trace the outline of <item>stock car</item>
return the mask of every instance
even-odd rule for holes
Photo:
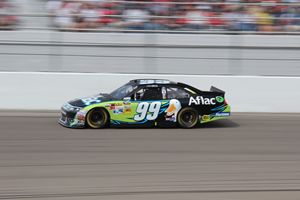
[[[109,94],[100,94],[89,97],[72,100],[64,104],[61,108],[61,116],[58,122],[63,126],[71,128],[94,128],[96,129],[110,127],[171,127],[192,128],[200,124],[222,119],[230,116],[230,106],[225,99],[225,92],[215,87],[211,86],[210,91],[203,91],[189,85],[182,83],[159,79],[137,79],[132,80]]]

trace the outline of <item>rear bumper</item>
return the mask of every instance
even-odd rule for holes
[[[229,117],[231,113],[231,109],[230,105],[226,104],[228,105],[224,105],[218,108],[212,109],[214,112],[208,115],[205,115],[201,116],[200,121],[200,123],[205,123],[218,120],[221,119],[223,119]]]

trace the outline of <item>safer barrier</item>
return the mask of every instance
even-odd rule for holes
[[[210,86],[213,85],[226,91],[226,97],[231,105],[234,112],[300,112],[300,107],[297,105],[300,98],[299,88],[300,82],[300,77],[275,77],[255,76],[216,76],[194,75],[172,75],[150,74],[120,74],[98,73],[54,73],[32,72],[0,72],[0,109],[29,109],[58,110],[63,103],[71,99],[103,92],[109,92],[132,79],[141,78],[160,78],[183,82],[190,84],[204,90],[209,90]]]

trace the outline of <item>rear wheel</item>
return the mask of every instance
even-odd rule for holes
[[[88,112],[86,119],[86,124],[87,122],[88,127],[96,129],[103,128],[105,128],[108,124],[109,117],[107,112],[104,109],[100,108],[96,108]]]
[[[181,110],[178,115],[178,123],[180,127],[185,128],[192,128],[196,126],[197,125],[199,116],[197,110],[194,109],[189,107],[186,107]]]

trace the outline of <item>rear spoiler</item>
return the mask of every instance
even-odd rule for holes
[[[210,91],[212,92],[216,92],[224,94],[226,92],[213,86],[211,86]]]

